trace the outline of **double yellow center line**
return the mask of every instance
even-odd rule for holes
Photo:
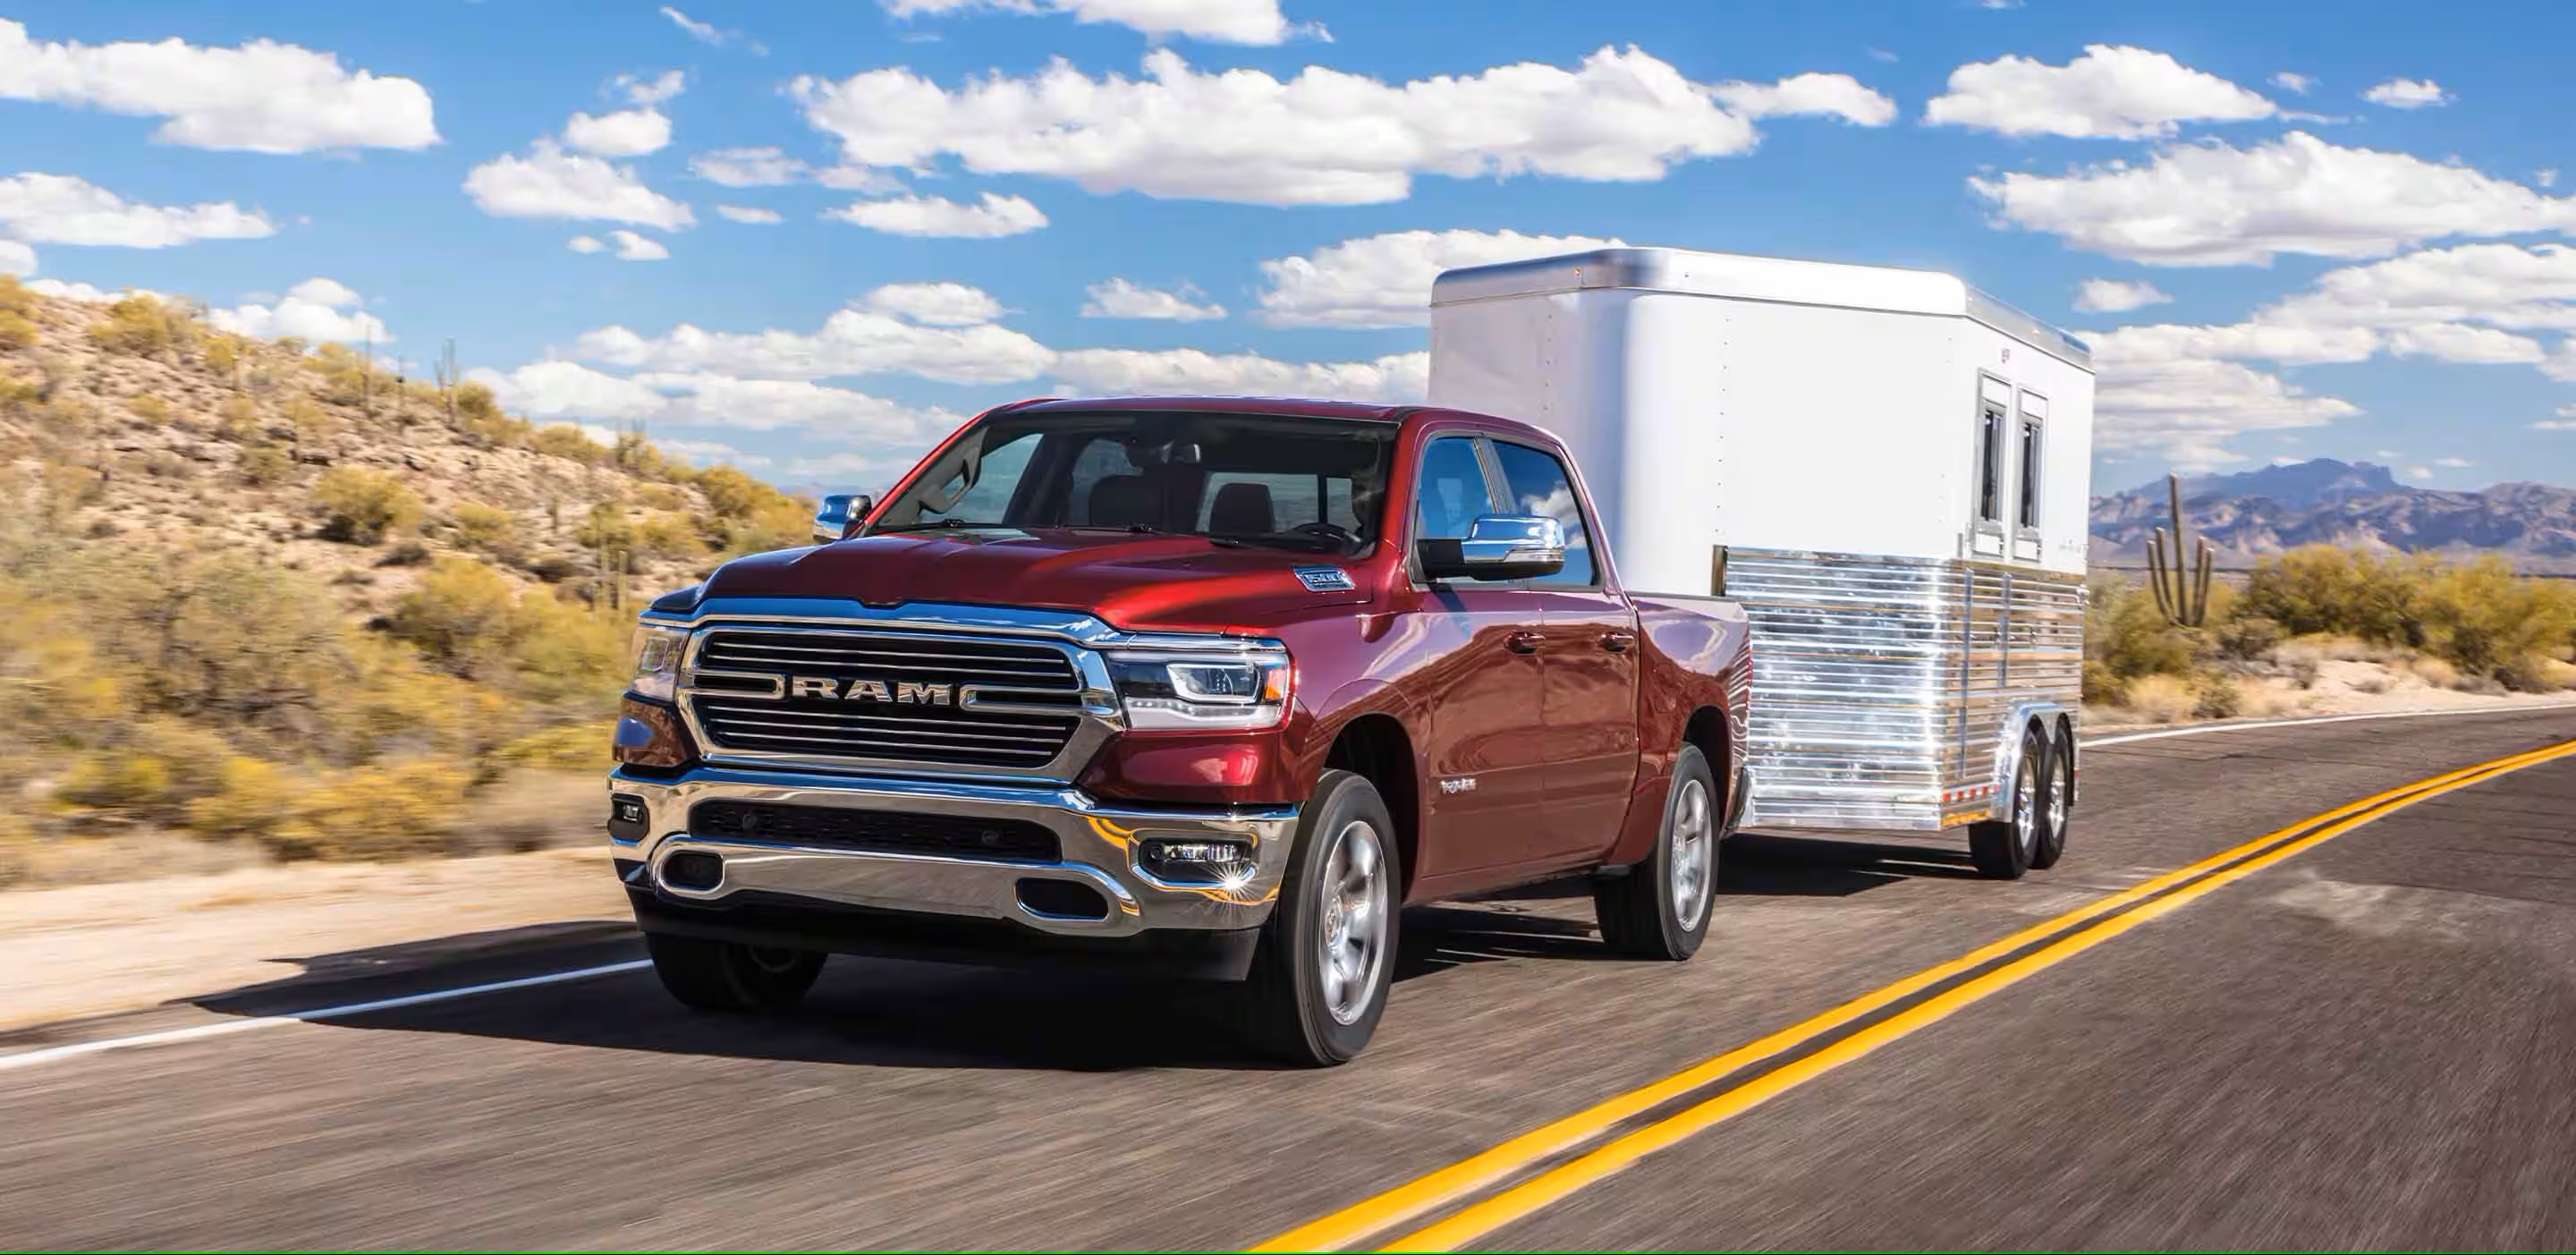
[[[2161,915],[2369,822],[2425,800],[2539,763],[2576,755],[2575,740],[2438,775],[2337,808],[2108,896],[1905,978],[1647,1086],[1623,1094],[1253,1247],[1255,1251],[1340,1250],[1439,1215],[1383,1244],[1385,1250],[1451,1250],[1533,1213],[1640,1160]],[[1613,1132],[1616,1136],[1586,1152],[1581,1148]],[[1755,1066],[1789,1055],[1774,1067]]]

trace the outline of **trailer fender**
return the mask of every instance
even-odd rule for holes
[[[2019,769],[2022,750],[2029,730],[2037,724],[2043,736],[2054,742],[2054,726],[2062,718],[2072,727],[2073,715],[2061,702],[2043,701],[2018,703],[2012,707],[2008,716],[2000,725],[1994,759],[1995,773],[1993,778],[1995,805],[2000,808],[2010,796],[2013,781]]]

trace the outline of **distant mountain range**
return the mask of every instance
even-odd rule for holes
[[[2386,466],[2321,459],[2239,473],[2184,480],[2184,512],[2195,535],[2205,535],[2218,550],[2220,566],[2240,566],[2267,555],[2315,543],[2441,553],[2459,558],[2492,552],[2525,571],[2576,574],[2576,490],[2529,482],[2503,483],[2475,492],[2444,491],[2401,485]],[[2141,564],[2154,527],[2171,525],[2166,485],[2160,480],[2092,501],[2092,561],[2099,566]]]

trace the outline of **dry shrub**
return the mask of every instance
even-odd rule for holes
[[[555,424],[538,429],[530,446],[540,454],[572,460],[585,465],[600,465],[611,460],[612,451],[594,441],[576,426],[568,424]]]
[[[2462,675],[2459,669],[2440,657],[2425,656],[2412,659],[2400,664],[2400,669],[2411,675],[2427,687],[2442,689],[2458,689],[2462,683]]]
[[[444,852],[471,773],[451,763],[413,758],[302,777],[266,761],[236,757],[223,764],[221,790],[189,807],[190,824],[201,834],[240,837],[260,844],[285,859],[386,859]]]
[[[465,804],[458,830],[473,847],[460,852],[520,851],[595,839],[604,814],[597,771],[516,770],[508,773],[489,787],[477,791]],[[594,751],[607,743],[603,736],[592,740]]]
[[[0,312],[0,349],[23,350],[36,344],[40,338],[40,332],[36,324],[25,316],[15,312]]]
[[[2428,652],[2475,678],[2509,683],[2529,677],[2528,658],[2557,656],[2576,640],[2576,586],[2519,576],[2501,559],[2489,555],[2465,564],[2446,563],[2425,554],[2405,558],[2313,545],[2263,561],[2250,577],[2243,611],[2273,619],[2293,633],[2337,633],[2379,645]]]
[[[478,502],[466,502],[458,505],[451,515],[450,522],[459,547],[514,562],[524,553],[517,516],[505,509]]]
[[[612,720],[564,724],[516,739],[495,749],[490,756],[496,764],[555,771],[590,771],[607,769],[611,762],[608,752],[615,724]]]
[[[2201,672],[2191,677],[2189,683],[2193,716],[2202,719],[2225,719],[2237,717],[2246,705],[2243,687],[2234,676],[2216,672]]]
[[[2190,716],[2199,701],[2190,682],[2180,676],[2159,673],[2140,677],[2128,685],[2127,707],[2145,721],[2155,723],[2173,723]]]
[[[90,340],[109,352],[137,356],[162,358],[194,345],[200,331],[191,310],[184,303],[166,301],[137,292],[108,305],[101,320],[89,329]]]
[[[370,546],[417,523],[422,505],[414,493],[389,474],[348,467],[336,467],[324,472],[312,491],[313,504],[327,517],[321,534],[329,540]]]
[[[585,698],[599,704],[614,695],[625,655],[626,628],[537,590],[522,594],[490,567],[462,558],[439,559],[401,600],[387,623],[390,634],[417,645],[430,658],[462,677],[504,681],[544,702]]]

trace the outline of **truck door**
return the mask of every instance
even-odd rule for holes
[[[1407,630],[1418,632],[1427,666],[1406,681],[1418,687],[1431,731],[1423,754],[1432,778],[1423,782],[1426,808],[1419,877],[1443,877],[1522,865],[1539,856],[1544,828],[1546,738],[1537,735],[1542,693],[1540,658],[1542,623],[1536,597],[1522,586],[1460,580],[1426,586]],[[1417,477],[1414,525],[1415,539],[1461,538],[1479,515],[1500,512],[1476,436],[1438,436],[1424,446]]]
[[[1579,497],[1564,464],[1549,450],[1499,439],[1491,443],[1503,481],[1509,513],[1557,517],[1567,536],[1566,562],[1560,573],[1527,583],[1541,608],[1543,640],[1540,656],[1543,725],[1548,746],[1545,857],[1582,861],[1599,855],[1611,845],[1624,821],[1638,766],[1637,621],[1625,597],[1607,586],[1604,564],[1597,561]]]

